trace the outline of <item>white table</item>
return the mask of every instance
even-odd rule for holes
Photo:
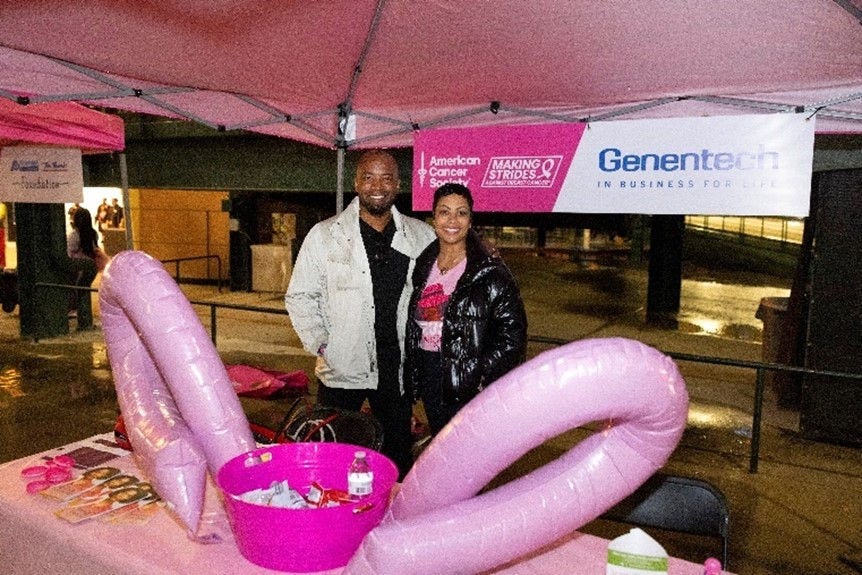
[[[0,465],[0,563],[4,572],[16,575],[56,573],[67,575],[148,575],[171,574],[244,575],[282,573],[253,565],[241,556],[232,538],[225,515],[212,484],[208,486],[204,517],[205,524],[224,537],[221,543],[201,545],[188,539],[184,528],[163,509],[145,525],[111,524],[94,519],[78,524],[67,523],[52,515],[59,503],[40,495],[28,495],[25,490],[26,481],[19,476],[22,469],[37,462],[40,456],[55,456],[85,445],[104,450],[99,440],[111,440],[113,435],[106,434]],[[581,575],[604,575],[608,540],[576,532],[551,545],[496,571],[494,575],[558,575],[562,573],[577,573]],[[671,557],[669,567],[669,575],[702,575],[702,566]],[[106,464],[131,472],[141,477],[132,457],[127,454]],[[340,569],[325,574],[336,575]]]

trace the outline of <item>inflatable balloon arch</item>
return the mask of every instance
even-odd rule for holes
[[[480,572],[512,560],[556,540],[591,521],[632,492],[664,464],[676,446],[686,425],[688,398],[684,382],[673,360],[652,348],[633,340],[613,338],[578,341],[540,354],[500,379],[472,400],[428,446],[405,479],[383,521],[368,534],[343,572],[349,574]],[[119,402],[139,465],[191,534],[197,530],[202,512],[207,471],[215,475],[224,463],[257,447],[238,399],[213,343],[183,293],[158,261],[139,251],[126,251],[115,256],[104,272],[100,293],[102,323]],[[552,462],[524,476],[481,494],[488,482],[526,452],[558,434],[594,421],[607,424]]]

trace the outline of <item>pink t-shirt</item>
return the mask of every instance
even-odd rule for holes
[[[433,352],[440,351],[443,318],[449,298],[466,267],[466,257],[445,273],[440,272],[436,259],[432,267],[425,287],[419,299],[415,315],[415,320],[420,327],[422,333],[419,344],[420,349]]]

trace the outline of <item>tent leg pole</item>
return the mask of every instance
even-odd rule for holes
[[[119,157],[120,171],[122,191],[124,215],[125,239],[126,249],[130,250],[133,249],[132,219],[131,217],[130,200],[127,169],[125,152],[120,152]]]
[[[345,151],[343,147],[338,147],[337,152],[337,179],[336,202],[336,214],[340,214],[343,210],[344,206],[344,173]]]

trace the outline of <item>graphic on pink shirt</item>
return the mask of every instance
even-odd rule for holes
[[[440,272],[438,265],[434,263],[428,277],[428,282],[418,301],[414,319],[420,327],[422,334],[419,344],[420,349],[434,352],[440,350],[443,325],[443,317],[451,295],[466,267],[466,257],[461,262],[445,273]]]
[[[444,308],[449,297],[444,291],[442,283],[435,283],[426,286],[422,293],[418,302],[417,317],[416,319],[420,321],[442,321]]]
[[[435,282],[427,285],[419,299],[415,318],[422,331],[419,347],[427,351],[439,351],[441,342],[443,317],[446,305],[450,296],[446,293],[443,283]]]

